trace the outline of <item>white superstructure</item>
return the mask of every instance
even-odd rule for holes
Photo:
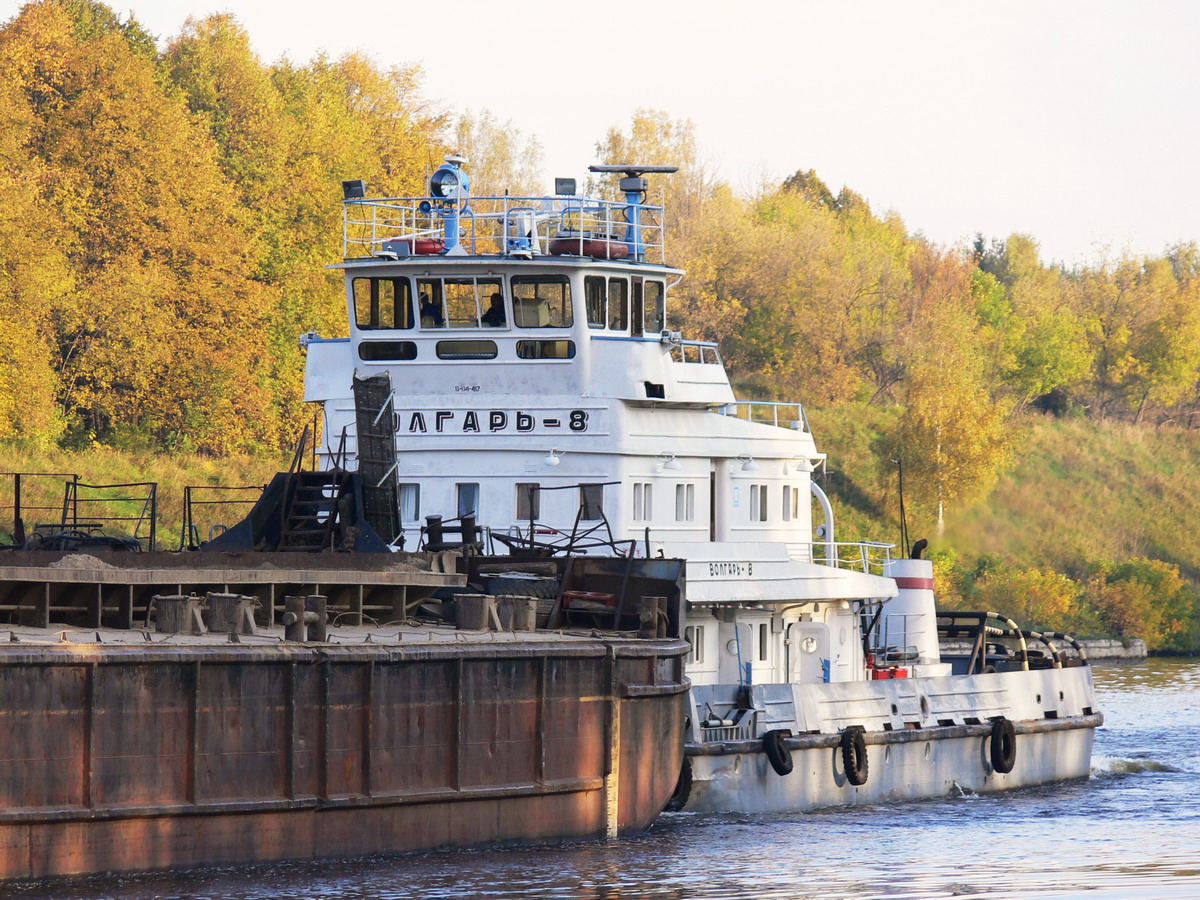
[[[660,208],[645,204],[645,167],[618,167],[625,201],[594,200],[569,192],[545,198],[470,198],[461,159],[452,158],[431,179],[431,198],[364,199],[350,182],[346,210],[345,278],[351,337],[332,341],[307,335],[306,399],[325,408],[326,455],[355,450],[352,379],[387,372],[392,383],[401,533],[395,545],[414,550],[429,516],[468,520],[492,549],[632,554],[686,559],[686,638],[693,644],[690,788],[691,806],[708,809],[786,809],[943,792],[951,783],[985,789],[1088,774],[1093,719],[1069,732],[1075,750],[1063,758],[1057,728],[1036,739],[1060,756],[1009,775],[978,764],[978,736],[995,741],[989,722],[1028,713],[1022,694],[1006,699],[1021,676],[1064,683],[1035,690],[1041,711],[1060,721],[1093,715],[1087,666],[957,676],[940,656],[929,563],[892,558],[887,545],[836,542],[832,509],[812,475],[823,463],[800,404],[737,401],[715,344],[685,339],[669,325],[670,294],[683,272],[664,263]],[[766,742],[779,769],[790,768],[792,752],[826,757],[829,738],[853,765],[857,726],[877,768],[894,757],[903,764],[861,786],[774,774],[766,764]],[[956,764],[945,760],[916,778],[911,745],[885,736],[909,731],[936,742],[936,729],[955,728]]]

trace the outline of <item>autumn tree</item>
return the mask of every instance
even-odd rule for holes
[[[105,6],[86,0],[47,0],[29,5],[0,34],[0,79],[15,90],[18,116],[30,122],[24,136],[26,153],[42,170],[46,212],[62,222],[67,263],[74,276],[73,290],[57,295],[49,311],[59,378],[59,403],[79,436],[149,435],[168,447],[187,442],[216,451],[256,447],[277,438],[266,398],[252,374],[258,367],[261,302],[252,276],[252,259],[236,199],[216,164],[213,144],[194,124],[185,106],[162,89],[151,43],[135,22],[121,23]],[[217,396],[210,389],[214,379],[232,388]]]
[[[544,177],[541,145],[535,137],[524,135],[511,121],[499,122],[487,109],[476,113],[468,110],[459,116],[454,127],[453,150],[468,160],[473,193],[480,196],[499,196],[534,197],[544,193],[543,183]]]
[[[905,373],[898,397],[904,411],[896,428],[879,444],[881,460],[899,460],[903,466],[906,488],[917,505],[935,516],[940,532],[947,504],[970,502],[989,491],[1006,463],[1012,443],[1007,404],[993,396],[986,381],[968,268],[958,255],[922,243],[913,255],[914,293],[909,305],[912,322],[904,351]]]

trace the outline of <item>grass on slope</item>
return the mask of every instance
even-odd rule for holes
[[[1139,427],[1124,423],[1036,418],[1023,422],[1014,464],[985,501],[949,515],[945,538],[963,557],[992,552],[1019,566],[1048,565],[1072,575],[1087,561],[1149,557],[1173,563],[1190,579],[1200,578],[1200,533],[1194,526],[1200,519],[1200,432],[1174,428]]]
[[[0,447],[0,478],[0,541],[10,542],[14,509],[14,479],[11,473],[75,473],[87,484],[98,485],[138,482],[157,482],[157,529],[159,550],[178,548],[183,518],[184,488],[188,486],[263,485],[287,463],[278,459],[241,457],[216,458],[196,455],[172,456],[98,448],[80,452],[24,450],[12,447]],[[39,522],[60,521],[66,478],[46,476],[22,479],[22,495],[27,531]],[[197,507],[197,520],[201,525],[202,537],[208,537],[208,518],[230,524],[245,516],[245,506],[225,508]],[[117,492],[80,491],[80,496],[145,496],[144,488]],[[108,508],[119,508],[120,515],[138,515],[145,504],[132,500]],[[132,533],[132,524],[107,529],[108,533]],[[81,503],[80,519],[86,520],[89,507]]]
[[[968,507],[947,509],[944,535],[938,538],[931,512],[908,509],[910,535],[930,538],[933,549],[953,549],[964,568],[983,554],[994,554],[1015,567],[1048,567],[1075,575],[1089,562],[1147,557],[1174,563],[1193,581],[1200,576],[1200,451],[1200,432],[1177,428],[1140,426],[1117,422],[1030,416],[1014,420],[1017,447],[1008,469],[987,497]],[[821,483],[833,498],[840,539],[898,539],[898,505],[893,472],[881,480],[879,462],[871,451],[872,441],[895,421],[896,411],[860,406],[808,410],[818,447],[829,454],[828,474]]]

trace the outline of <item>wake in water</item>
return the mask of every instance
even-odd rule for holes
[[[1134,757],[1128,758],[1097,756],[1093,756],[1091,770],[1093,777],[1101,777],[1105,775],[1114,775],[1135,774],[1145,772],[1155,772],[1178,773],[1184,770],[1155,759]]]

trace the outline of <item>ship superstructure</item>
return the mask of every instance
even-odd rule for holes
[[[399,517],[394,546],[443,546],[449,537],[515,553],[595,553],[686,559],[688,670],[693,686],[689,729],[691,804],[703,808],[785,809],[942,792],[952,783],[988,789],[1087,774],[1094,716],[1089,670],[1052,649],[1056,704],[1035,703],[1071,746],[1047,737],[1043,762],[1011,775],[1000,766],[939,765],[915,780],[906,751],[897,744],[895,773],[867,788],[843,775],[832,794],[816,787],[771,788],[764,766],[806,748],[802,731],[851,750],[842,765],[854,767],[857,742],[890,745],[886,733],[958,727],[959,753],[978,736],[1003,742],[1020,703],[997,702],[996,677],[1008,678],[1005,691],[1032,672],[1025,633],[992,623],[977,633],[1014,644],[1004,673],[985,673],[986,651],[958,669],[941,657],[929,562],[894,558],[890,545],[836,541],[832,506],[812,475],[824,464],[800,404],[736,400],[716,344],[685,339],[668,319],[673,290],[684,273],[665,262],[662,206],[647,202],[647,174],[673,172],[669,167],[601,166],[593,171],[619,176],[620,199],[583,196],[568,182],[546,197],[472,197],[463,159],[452,157],[431,177],[429,197],[369,199],[361,182],[346,182],[344,271],[351,336],[334,341],[307,334],[306,398],[325,408],[326,465],[349,465],[357,450],[352,382],[384,374],[390,378],[395,441],[396,461],[383,479],[394,485]],[[575,610],[582,619],[615,598],[600,592]]]

